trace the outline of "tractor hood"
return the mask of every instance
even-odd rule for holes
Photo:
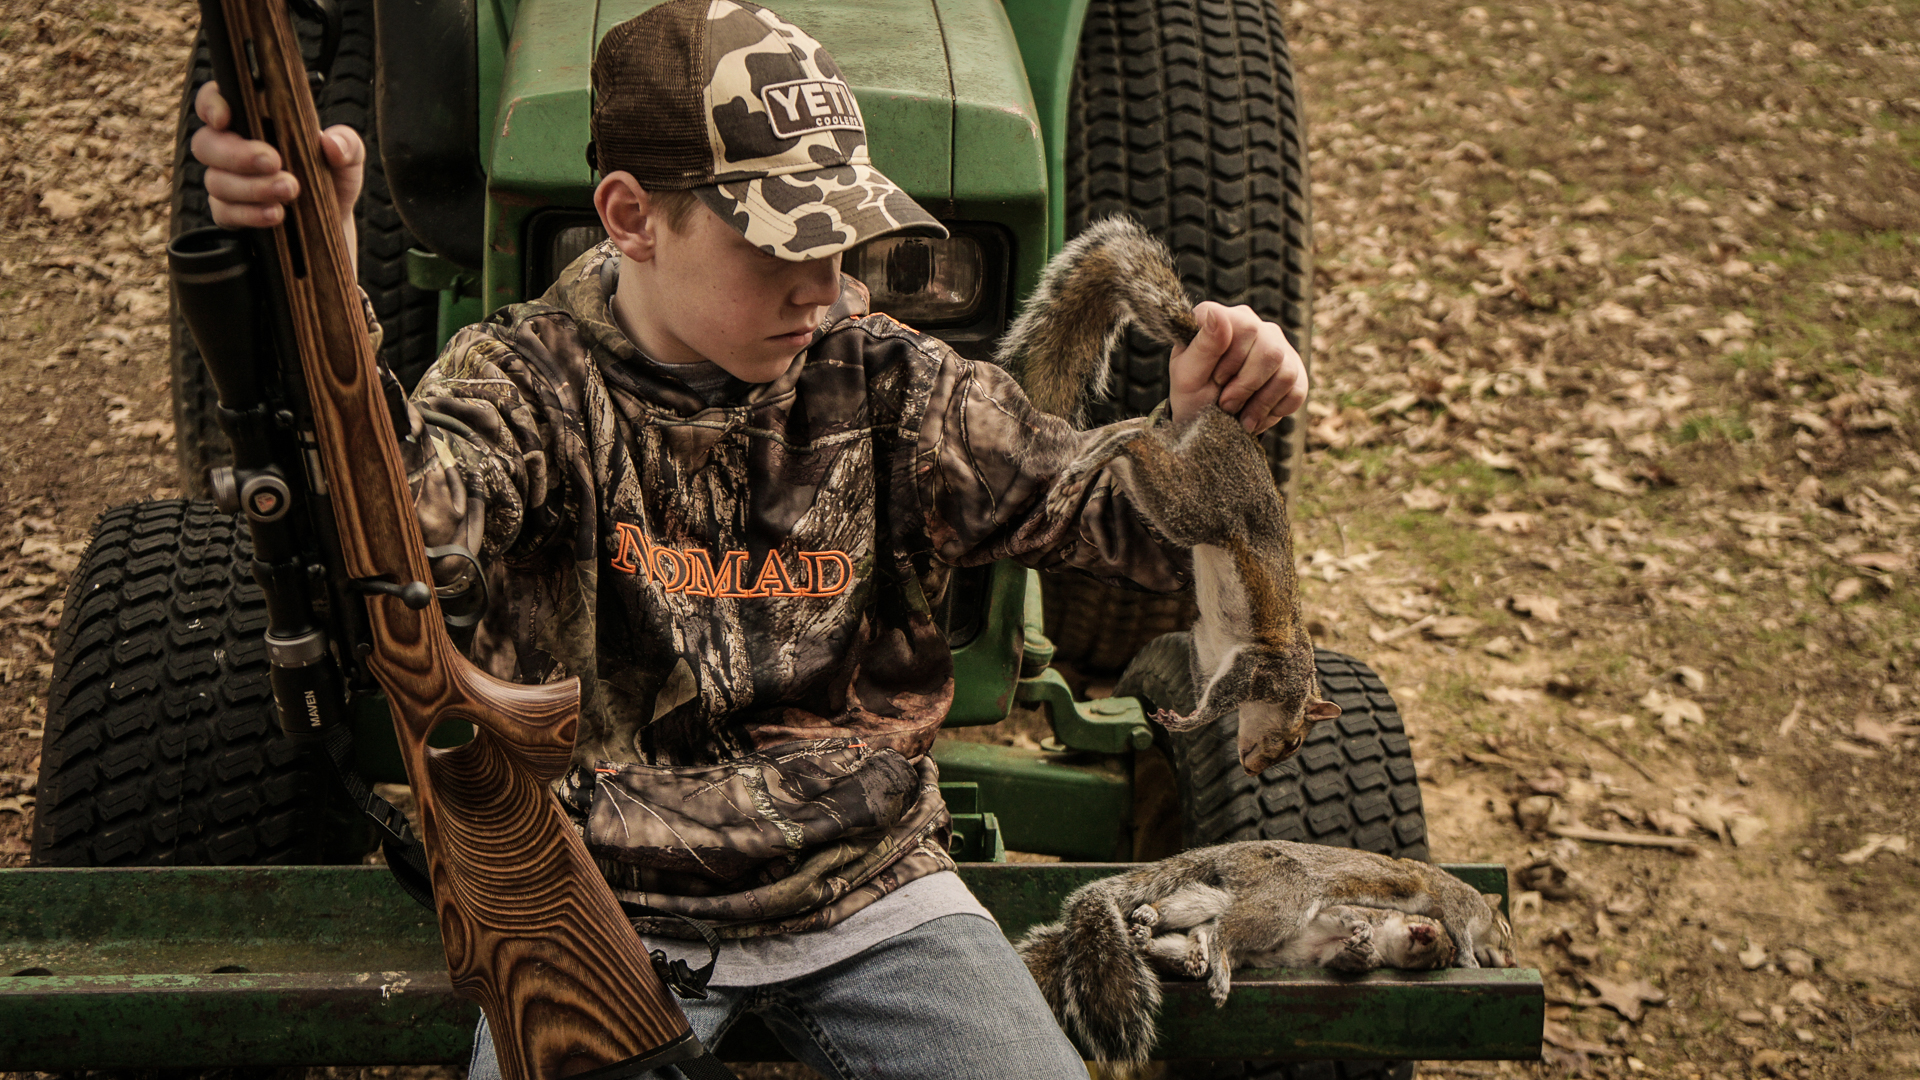
[[[1015,37],[997,0],[778,0],[777,12],[819,39],[835,57],[855,92],[869,132],[869,151],[877,168],[938,216],[952,216],[955,201],[1044,199],[1046,181],[1039,123]],[[583,155],[588,136],[590,60],[597,42],[612,27],[654,6],[659,0],[607,0],[597,5],[571,0],[521,0],[515,15],[492,125],[483,131],[481,150],[495,197],[581,205],[594,180]]]

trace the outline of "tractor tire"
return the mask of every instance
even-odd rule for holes
[[[374,28],[372,0],[342,0],[342,30],[338,51],[317,102],[324,126],[345,123],[359,131],[368,148],[365,183],[355,214],[360,284],[370,298],[383,330],[381,358],[410,389],[434,358],[438,296],[408,284],[405,253],[416,244],[393,207],[382,166],[374,117]],[[172,316],[171,367],[177,454],[183,492],[194,498],[208,497],[207,469],[230,462],[229,442],[215,420],[217,396],[198,349],[176,308]],[[197,38],[188,68],[177,130],[170,236],[213,224],[204,187],[205,168],[190,155],[190,138],[203,125],[193,111],[193,97],[212,76],[205,38]],[[303,37],[317,51],[318,31],[300,19]]]
[[[1324,695],[1343,709],[1339,719],[1317,725],[1299,755],[1257,776],[1246,776],[1238,760],[1237,715],[1198,730],[1166,734],[1186,848],[1245,840],[1285,840],[1367,850],[1399,858],[1429,860],[1423,809],[1409,743],[1395,703],[1378,676],[1364,662],[1330,650],[1316,649],[1316,666]],[[1144,698],[1150,713],[1159,707],[1190,714],[1197,703],[1189,665],[1190,635],[1172,632],[1143,648],[1118,682],[1114,694]],[[1168,1075],[1209,1080],[1244,1077],[1273,1080],[1412,1080],[1413,1062],[1359,1061],[1284,1063],[1235,1061],[1178,1063]]]
[[[1110,215],[1129,215],[1167,242],[1190,295],[1231,305],[1245,304],[1282,327],[1303,358],[1311,359],[1311,222],[1305,128],[1276,0],[1091,0],[1083,27],[1068,109],[1066,211],[1068,236]],[[1058,658],[1088,672],[1118,672],[1138,650],[1161,634],[1191,625],[1194,611],[1191,595],[1147,596],[1082,577],[1042,575],[1048,633]],[[1092,403],[1091,416],[1098,424],[1146,414],[1167,397],[1167,349],[1131,333],[1115,351],[1109,400]],[[1262,436],[1277,483],[1289,491],[1304,431],[1291,416]]]
[[[264,596],[251,575],[251,538],[238,520],[206,503],[175,500],[118,506],[104,514],[68,592],[58,633],[31,839],[31,864],[64,867],[296,864],[355,861],[371,847],[368,826],[347,800],[318,747],[288,740],[281,733],[269,684]]]

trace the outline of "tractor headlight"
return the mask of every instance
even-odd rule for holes
[[[986,260],[982,244],[975,237],[957,233],[945,240],[919,237],[885,237],[851,249],[843,260],[843,271],[868,285],[873,307],[911,325],[940,326],[970,322],[979,311],[984,295]]]

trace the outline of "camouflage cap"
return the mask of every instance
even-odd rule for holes
[[[609,30],[600,44],[591,70],[595,94],[589,159],[603,174],[627,170],[648,190],[692,189],[707,206],[762,250],[791,262],[826,257],[878,236],[902,231],[945,238],[947,229],[870,164],[863,121],[856,101],[837,65],[819,42],[774,13],[744,0],[670,0]]]

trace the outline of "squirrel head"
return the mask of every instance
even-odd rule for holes
[[[1242,766],[1248,775],[1256,775],[1290,758],[1301,749],[1313,725],[1320,721],[1338,717],[1342,711],[1338,705],[1325,700],[1305,701],[1303,696],[1291,706],[1285,701],[1248,700],[1241,703],[1239,722],[1239,755]]]
[[[1376,932],[1375,943],[1391,967],[1407,970],[1429,970],[1452,966],[1457,956],[1457,946],[1442,924],[1429,917],[1394,911]]]
[[[1341,716],[1341,707],[1321,697],[1311,642],[1303,634],[1291,648],[1242,648],[1224,674],[1209,686],[1199,709],[1201,723],[1210,721],[1238,706],[1238,749],[1240,762],[1248,775],[1256,775],[1288,759],[1302,748],[1315,723]]]

